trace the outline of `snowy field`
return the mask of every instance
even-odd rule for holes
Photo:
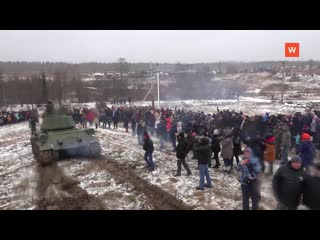
[[[144,152],[142,147],[138,145],[136,137],[131,136],[131,132],[126,133],[121,123],[117,130],[109,129],[98,129],[96,135],[99,137],[103,155],[102,159],[67,159],[59,161],[56,167],[49,169],[43,169],[37,165],[32,153],[29,139],[30,135],[30,130],[27,122],[0,127],[0,209],[130,209],[193,209],[236,210],[241,209],[241,196],[240,185],[237,179],[238,175],[235,171],[228,175],[224,174],[221,169],[210,169],[210,174],[213,181],[213,188],[198,192],[195,188],[199,183],[199,175],[196,160],[191,159],[191,153],[186,157],[192,171],[192,176],[185,176],[184,169],[181,177],[174,177],[176,170],[176,157],[168,143],[165,150],[159,151],[159,142],[157,138],[152,137],[155,147],[154,158],[157,169],[151,173],[147,169],[143,158]],[[266,99],[259,99],[241,98],[239,103],[235,100],[177,101],[170,101],[160,102],[163,107],[178,107],[208,113],[216,112],[217,105],[220,109],[241,110],[245,113],[292,113],[296,111],[302,111],[313,102],[297,101],[283,105]],[[271,177],[264,176],[261,187],[262,195],[261,208],[266,210],[275,208],[276,203],[271,190]],[[76,187],[65,189],[60,184],[69,178],[78,183]],[[44,196],[49,202],[42,203],[43,196],[38,192],[43,184],[44,175],[46,184]],[[95,103],[88,103],[75,106],[95,107]],[[142,103],[134,103],[138,106]],[[274,168],[278,168],[278,162]]]
[[[91,205],[85,209],[96,209],[96,205],[103,206],[102,209],[173,209],[175,205],[179,209],[241,209],[241,197],[240,186],[237,180],[237,172],[229,175],[224,175],[221,170],[210,169],[210,174],[212,178],[214,187],[203,192],[195,190],[199,180],[198,171],[196,171],[196,160],[192,160],[190,154],[187,159],[193,172],[193,176],[174,177],[176,169],[176,158],[169,145],[165,146],[167,150],[159,151],[159,141],[154,138],[155,148],[154,157],[157,170],[151,173],[146,169],[143,157],[144,152],[141,146],[137,146],[137,139],[131,136],[131,133],[126,133],[122,127],[116,130],[110,130],[98,129],[97,136],[99,137],[105,159],[92,160],[84,159],[67,159],[58,162],[58,168],[69,177],[80,182],[79,187],[89,195]],[[38,199],[37,189],[41,183],[41,169],[34,160],[29,142],[30,131],[27,123],[20,123],[15,125],[7,126],[0,128],[1,149],[0,172],[0,209],[38,209],[37,203]],[[262,209],[272,209],[276,205],[272,196],[270,179],[265,178],[262,187]],[[53,179],[58,177],[53,174],[53,178],[48,180],[52,182],[50,189],[54,192],[49,196],[59,198],[63,195]],[[153,196],[163,196],[167,199],[170,194],[170,205],[160,198],[155,200]],[[139,184],[149,184],[149,187],[139,187]],[[164,192],[159,193],[156,187]],[[114,163],[118,166],[114,169]],[[55,206],[48,209],[55,209]],[[97,202],[100,204],[91,204]]]

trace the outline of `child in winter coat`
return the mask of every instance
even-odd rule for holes
[[[265,161],[269,163],[269,173],[267,174],[272,175],[273,173],[273,163],[276,157],[275,137],[271,136],[267,136],[265,140],[264,160]]]

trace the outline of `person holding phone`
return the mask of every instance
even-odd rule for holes
[[[240,173],[240,177],[239,180],[241,184],[242,196],[242,206],[243,210],[250,210],[249,203],[250,197],[252,202],[252,210],[259,210],[259,204],[261,197],[259,184],[259,175],[261,171],[261,166],[259,160],[254,156],[251,148],[247,147],[244,150],[244,158],[237,167],[237,169]]]

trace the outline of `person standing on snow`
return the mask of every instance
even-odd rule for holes
[[[316,162],[318,163],[313,164],[312,171],[311,175],[307,174],[305,177],[303,187],[303,196],[302,203],[306,206],[311,210],[320,210],[320,162]]]
[[[115,109],[114,107],[112,114],[112,119],[114,128],[112,129],[117,129],[117,125],[119,120],[119,108]]]
[[[276,157],[276,155],[275,138],[271,135],[267,136],[266,136],[265,140],[264,157],[264,161],[268,162],[269,164],[269,170],[268,174],[271,175],[273,174],[273,163]]]
[[[233,167],[233,158],[235,157],[237,165],[239,164],[239,156],[241,153],[242,152],[241,147],[241,141],[240,132],[240,128],[236,127],[235,129],[234,127],[233,140],[233,156],[231,162],[231,167]]]
[[[95,124],[95,128],[97,129],[99,125],[99,116],[98,112],[94,111],[92,112],[93,114],[93,121]]]
[[[231,161],[233,154],[233,133],[230,131],[226,131],[224,135],[225,135],[221,143],[222,150],[221,151],[221,156],[223,159],[225,165],[224,167],[224,171],[229,173],[232,170]]]
[[[242,206],[243,210],[249,210],[250,208],[249,203],[250,197],[252,201],[252,210],[259,210],[259,203],[261,199],[259,176],[261,170],[261,166],[259,160],[254,156],[251,148],[247,147],[244,150],[244,154],[245,156],[243,160],[238,164],[237,169],[240,173],[241,172],[239,180],[241,184],[242,196]]]
[[[286,125],[282,127],[282,131],[281,146],[281,150],[282,160],[281,164],[287,164],[288,162],[288,153],[291,146],[291,134],[287,125]]]
[[[139,145],[143,145],[143,130],[142,121],[140,122],[139,123],[137,127],[137,131],[138,143]]]
[[[177,137],[178,141],[177,150],[176,148],[177,166],[177,172],[176,176],[181,176],[181,166],[182,164],[187,172],[187,176],[191,175],[191,171],[188,165],[185,160],[186,156],[188,153],[188,143],[184,136],[184,134],[182,131]]]
[[[298,156],[293,156],[291,160],[286,164],[279,167],[273,177],[272,184],[273,191],[278,203],[277,206],[277,210],[296,210],[300,203],[303,190],[303,184],[305,176],[306,175],[302,167],[302,159]]]
[[[214,168],[219,168],[220,164],[219,157],[219,153],[221,150],[220,141],[220,137],[219,130],[217,129],[215,129],[213,133],[212,142],[212,151],[214,154],[213,158],[214,158],[216,162],[215,166],[212,167]]]
[[[310,124],[310,131],[312,138],[312,140],[313,144],[317,145],[317,141],[318,139],[317,134],[318,136],[317,132],[318,128],[318,116],[315,114],[313,117],[312,122]]]
[[[281,130],[282,128],[280,124],[277,124],[273,131],[273,134],[275,138],[276,155],[276,159],[279,160],[281,159],[281,144],[282,132]]]
[[[316,150],[312,142],[311,143],[311,138],[309,134],[305,133],[303,133],[301,137],[301,142],[297,150],[297,154],[299,154],[300,159],[301,157],[303,167],[305,168],[308,173],[310,173],[310,166],[312,165],[313,161],[316,156]]]
[[[210,188],[212,188],[211,179],[209,173],[208,166],[210,155],[210,149],[211,147],[207,138],[200,138],[199,142],[195,144],[194,150],[197,152],[197,156],[199,168],[200,178],[200,182],[198,187],[196,187],[197,190],[201,190],[203,191],[205,187]],[[207,182],[205,185],[205,177]]]
[[[154,164],[152,156],[154,149],[153,142],[150,137],[148,133],[146,132],[145,131],[143,135],[144,137],[144,141],[143,148],[145,151],[144,159],[146,162],[150,171],[153,171],[154,169]]]
[[[176,152],[176,141],[177,127],[177,123],[174,121],[173,120],[171,127],[171,129],[169,131],[170,140],[172,144],[173,150],[173,152]]]
[[[157,127],[158,129],[159,136],[160,140],[160,150],[164,149],[164,144],[166,137],[167,133],[166,129],[165,120],[163,119],[161,119]]]
[[[136,123],[134,115],[132,115],[131,120],[131,126],[132,132],[132,136],[135,136],[136,132]]]

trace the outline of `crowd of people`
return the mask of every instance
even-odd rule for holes
[[[273,115],[267,114],[250,116],[242,112],[216,109],[215,113],[207,114],[203,112],[187,111],[183,109],[156,109],[151,107],[123,106],[113,106],[101,109],[75,108],[68,112],[78,126],[84,128],[91,126],[117,129],[119,123],[123,123],[123,127],[129,132],[129,125],[133,136],[137,138],[137,144],[142,146],[145,151],[144,159],[149,170],[153,171],[156,167],[153,161],[154,144],[151,138],[158,138],[160,143],[159,150],[166,149],[165,142],[170,143],[172,152],[175,152],[177,159],[177,168],[176,177],[181,176],[183,165],[187,176],[193,174],[186,160],[187,154],[192,154],[192,159],[197,160],[200,179],[196,190],[215,187],[209,175],[209,168],[216,169],[222,167],[225,174],[229,174],[236,170],[240,173],[238,179],[241,185],[243,210],[250,210],[249,204],[250,198],[252,203],[251,209],[258,209],[261,198],[260,188],[263,175],[272,177],[272,185],[275,196],[278,202],[277,209],[296,209],[302,202],[311,209],[320,209],[319,203],[320,179],[320,164],[316,161],[316,150],[319,146],[320,115],[318,111],[310,111],[303,113],[296,113],[292,115]],[[16,119],[16,113],[10,113],[15,119],[12,123],[16,121],[29,120],[32,132],[35,128],[39,115],[36,109],[25,112],[21,111]],[[275,160],[279,160],[280,166],[274,174],[273,170]],[[8,116],[8,113],[1,112],[1,116]],[[291,159],[288,155],[294,155]]]
[[[9,111],[3,110],[1,111],[0,112],[0,126],[17,123],[24,121],[28,121],[30,117],[30,112],[29,110],[25,111],[26,110],[14,111]]]
[[[159,138],[161,151],[165,148],[165,142],[169,142],[177,157],[177,169],[176,176],[181,176],[182,166],[186,169],[187,176],[193,174],[186,160],[187,154],[192,153],[192,158],[198,161],[198,170],[200,175],[199,184],[195,189],[200,190],[214,187],[209,174],[209,168],[219,168],[223,165],[224,174],[228,174],[235,170],[240,172],[239,181],[241,185],[243,209],[250,209],[248,200],[252,200],[252,209],[258,209],[261,198],[260,190],[262,175],[273,176],[273,187],[278,204],[277,209],[295,209],[302,202],[312,209],[319,208],[319,204],[314,204],[319,198],[319,192],[310,190],[316,187],[320,190],[320,165],[314,162],[316,158],[316,150],[319,146],[319,137],[320,123],[317,111],[312,111],[290,115],[272,115],[268,113],[261,115],[250,116],[242,112],[217,109],[214,114],[206,114],[202,112],[187,111],[183,109],[157,109],[150,107],[129,107],[123,106],[117,107],[113,106],[98,111],[91,109],[73,109],[72,117],[85,128],[87,123],[95,123],[95,127],[110,128],[116,129],[121,122],[128,133],[130,125],[132,136],[137,136],[137,144],[142,145],[145,152],[144,159],[150,172],[156,168],[152,157],[154,146],[151,137]],[[273,163],[279,159],[280,168],[273,174]],[[291,153],[296,156],[288,158]],[[223,164],[219,161],[222,157]],[[312,166],[313,172],[309,172]],[[292,203],[286,199],[291,199]],[[243,156],[241,160],[239,156]]]

